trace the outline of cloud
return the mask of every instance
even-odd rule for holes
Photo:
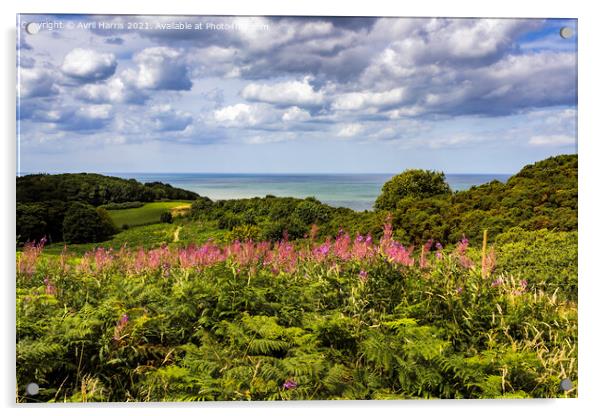
[[[115,72],[117,65],[116,57],[111,53],[102,53],[89,49],[75,48],[66,55],[63,61],[61,68],[62,72],[69,77],[80,82],[92,82],[104,80],[112,76]]]
[[[151,118],[156,131],[183,131],[193,122],[193,118],[191,114],[183,111],[174,109],[169,105],[159,105],[161,106],[156,106],[151,109]]]
[[[78,98],[84,101],[98,104],[107,103],[119,103],[142,104],[149,98],[146,93],[136,88],[131,84],[127,84],[119,77],[115,77],[102,84],[86,84],[79,88],[75,95]]]
[[[293,106],[286,110],[282,116],[282,120],[285,122],[303,122],[312,118],[309,112],[302,109],[296,106]]]
[[[251,101],[263,102],[283,106],[291,106],[310,107],[319,105],[323,103],[325,98],[323,91],[315,91],[312,85],[309,82],[311,77],[305,77],[302,81],[294,80],[281,82],[269,85],[263,84],[250,84],[244,87],[240,95],[245,99]]]
[[[121,45],[124,43],[124,39],[120,37],[113,37],[105,39],[105,43],[107,44],[114,45]]]
[[[137,65],[137,69],[125,71],[123,75],[126,80],[133,83],[138,89],[165,90],[190,90],[192,86],[184,56],[182,52],[168,47],[153,47],[144,49],[134,56],[134,61]]]
[[[337,136],[345,138],[348,138],[353,137],[357,135],[364,130],[364,126],[360,124],[356,123],[342,125],[337,134]]]
[[[529,144],[532,146],[545,147],[555,147],[576,145],[576,140],[574,136],[564,135],[551,135],[547,136],[541,135],[532,136],[529,140]]]
[[[268,106],[257,104],[251,105],[243,103],[233,105],[224,107],[214,111],[213,115],[215,120],[220,124],[229,127],[254,127],[260,125],[261,123],[272,122],[275,120],[274,113],[270,111]]]
[[[112,120],[114,115],[113,106],[106,104],[101,105],[88,105],[76,107],[72,106],[60,107],[38,115],[41,121],[55,125],[59,130],[72,131],[76,131],[82,133],[90,133],[107,127]]]
[[[43,68],[27,68],[19,67],[18,72],[19,78],[18,93],[21,98],[47,97],[57,94],[59,90],[55,83],[54,77],[51,71]]]
[[[336,110],[356,110],[365,109],[370,107],[374,107],[378,108],[387,107],[402,103],[405,96],[404,92],[405,88],[402,87],[382,92],[372,92],[368,91],[347,93],[337,96],[334,101],[332,107]]]

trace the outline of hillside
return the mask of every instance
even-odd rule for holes
[[[200,197],[196,193],[179,188],[175,188],[168,184],[157,182],[143,184],[133,179],[126,179],[93,173],[79,173],[75,174],[67,173],[54,175],[44,174],[27,175],[17,178],[16,195],[17,202],[39,202],[55,200],[85,202],[94,206],[112,203],[119,203],[133,201],[149,202],[163,199],[178,200],[192,200]]]

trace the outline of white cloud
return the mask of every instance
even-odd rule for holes
[[[575,137],[567,135],[537,135],[533,136],[529,139],[529,143],[531,146],[546,147],[555,147],[575,145],[576,141]]]
[[[309,120],[311,117],[310,113],[296,106],[293,106],[285,111],[282,116],[282,120],[286,122],[301,122]]]
[[[350,124],[346,124],[342,126],[339,130],[337,134],[337,136],[346,138],[353,137],[357,135],[364,130],[364,127],[360,124],[356,123],[352,123]]]
[[[315,91],[312,85],[309,82],[311,77],[306,77],[301,81],[295,80],[282,82],[269,85],[263,84],[250,84],[243,88],[240,95],[245,99],[252,101],[256,101],[269,103],[277,105],[284,105],[289,106],[293,105],[302,107],[307,106],[314,106],[322,104],[325,98],[323,91]]]
[[[76,94],[77,97],[85,101],[95,103],[142,103],[148,98],[146,94],[134,87],[133,85],[127,84],[119,77],[115,77],[103,84],[87,84],[80,87]]]
[[[252,127],[257,126],[263,123],[274,121],[275,117],[273,112],[271,112],[267,106],[259,105],[251,105],[243,103],[239,103],[234,105],[224,107],[214,111],[214,120],[225,126],[234,127]]]
[[[89,119],[100,119],[104,120],[108,119],[112,117],[112,106],[107,104],[102,105],[91,105],[79,107],[76,112],[78,116]]]
[[[113,53],[102,53],[89,49],[75,48],[66,55],[62,64],[61,69],[64,74],[72,78],[82,82],[92,82],[106,79],[114,74],[117,66],[117,62]]]
[[[383,92],[372,92],[368,91],[360,92],[354,92],[342,94],[336,97],[332,106],[334,110],[358,110],[373,107],[379,108],[399,104],[402,102],[405,96],[405,89],[401,87]]]

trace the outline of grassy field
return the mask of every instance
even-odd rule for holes
[[[216,224],[209,222],[189,222],[183,223],[178,220],[173,224],[159,223],[137,226],[117,233],[111,239],[98,243],[72,244],[68,246],[69,251],[75,254],[81,255],[98,247],[117,250],[125,245],[131,248],[142,247],[146,249],[156,248],[165,245],[180,247],[185,247],[191,244],[202,244],[210,240],[214,242],[221,243],[228,241],[228,231],[217,229]],[[62,242],[46,245],[44,252],[48,255],[60,255],[66,245]],[[175,241],[175,232],[180,227],[177,241]]]
[[[135,208],[116,210],[109,211],[109,214],[119,229],[124,225],[133,226],[150,224],[159,222],[161,214],[162,213],[167,210],[176,211],[180,211],[184,208],[190,207],[191,203],[190,201],[165,201],[161,202],[154,202],[148,203],[141,207]]]

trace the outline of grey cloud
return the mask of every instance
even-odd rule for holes
[[[22,67],[18,69],[19,82],[20,82],[18,91],[20,98],[46,97],[58,94],[58,89],[54,75],[51,70],[44,68],[26,68]]]
[[[125,71],[123,75],[126,81],[133,83],[138,89],[167,90],[190,90],[192,86],[184,55],[181,51],[175,49],[164,47],[151,47],[143,50],[134,56],[134,60],[137,65],[137,69]]]
[[[184,131],[193,121],[192,116],[188,113],[174,109],[167,105],[155,107],[151,111],[151,119],[154,124],[155,129],[158,131]]]

